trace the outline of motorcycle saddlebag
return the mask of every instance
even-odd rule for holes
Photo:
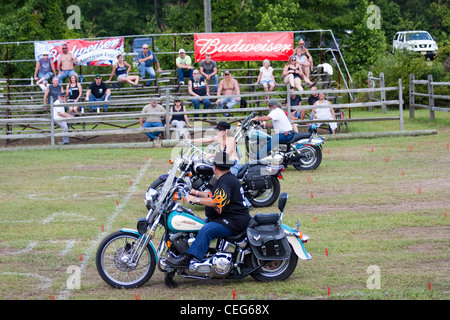
[[[253,166],[249,167],[245,179],[249,190],[263,190],[272,188],[272,178],[271,176],[267,174],[267,170],[264,165],[255,165],[257,166]]]
[[[290,246],[284,231],[278,224],[273,224],[269,225],[262,225],[251,228],[247,228],[247,237],[254,253],[257,259],[262,260],[285,260],[289,259],[291,252]]]

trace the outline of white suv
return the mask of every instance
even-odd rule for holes
[[[427,31],[402,31],[395,34],[393,41],[393,50],[400,50],[405,49],[411,52],[416,52],[426,56],[432,60],[436,56],[438,49],[438,47],[435,41]]]

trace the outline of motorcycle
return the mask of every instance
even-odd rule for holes
[[[213,240],[205,257],[201,260],[192,260],[189,267],[175,270],[165,262],[171,256],[178,256],[186,252],[205,222],[194,214],[192,210],[179,203],[179,198],[188,194],[191,188],[190,178],[183,173],[179,178],[175,177],[176,170],[171,170],[163,186],[158,190],[150,188],[145,195],[145,201],[148,212],[147,217],[138,219],[136,229],[123,228],[107,236],[99,245],[96,255],[97,270],[104,281],[115,288],[134,288],[142,286],[153,276],[156,267],[166,274],[165,279],[166,285],[170,286],[174,285],[173,278],[177,272],[182,277],[201,279],[224,278],[240,279],[249,276],[261,281],[278,281],[286,279],[294,272],[299,258],[303,260],[310,260],[311,256],[306,250],[304,244],[310,239],[299,230],[300,223],[295,230],[282,223],[283,213],[288,196],[285,192],[281,195],[277,205],[281,213],[263,214],[256,214],[251,220],[246,231],[238,235]],[[159,225],[164,231],[157,250],[152,241]],[[179,157],[173,166],[180,168],[184,163],[185,159]]]
[[[244,190],[244,194],[253,207],[264,207],[269,206],[276,202],[280,194],[280,181],[284,167],[271,158],[267,158],[260,161],[252,161],[242,166],[236,176],[240,181]],[[205,152],[186,140],[185,143],[188,147],[187,151],[183,153],[182,157],[186,160],[178,170],[189,177],[195,190],[203,191],[207,192],[213,188],[218,180],[214,177],[213,169],[212,158],[208,157],[209,153]],[[149,187],[149,188],[158,190],[164,183],[170,173],[159,176]]]
[[[271,153],[273,155],[281,155],[283,167],[287,167],[292,164],[296,170],[315,170],[320,164],[322,160],[322,146],[325,140],[318,135],[316,130],[313,125],[311,132],[305,133],[295,133],[294,137],[288,142],[279,145],[279,149],[274,148]],[[237,143],[243,138],[245,139],[245,149],[250,158],[259,151],[264,144],[260,143],[263,141],[268,141],[273,138],[262,130],[260,121],[250,121],[254,116],[255,110],[250,115],[243,120],[235,134],[235,138]]]

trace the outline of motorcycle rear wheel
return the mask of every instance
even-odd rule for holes
[[[246,256],[246,260],[247,266],[253,268],[259,265],[263,264],[263,266],[252,274],[250,275],[256,280],[264,282],[277,281],[282,281],[288,278],[294,271],[298,262],[298,258],[291,246],[291,255],[288,260],[283,260],[263,261],[258,259],[252,254]]]
[[[272,184],[272,188],[270,189],[266,189],[263,193],[258,196],[253,198],[254,199],[249,200],[253,207],[265,207],[270,206],[276,202],[280,194],[281,186],[280,188],[280,183],[277,177],[271,176]],[[260,191],[249,191],[249,193],[255,193]]]
[[[298,160],[303,164],[298,165],[294,165],[294,168],[300,171],[315,170],[321,164],[322,158],[322,151],[320,147],[312,146],[305,146],[300,148],[300,152],[302,153],[302,157]]]
[[[132,234],[118,231],[111,234],[105,238],[97,249],[96,258],[96,264],[98,272],[104,281],[113,287],[118,288],[136,288],[141,286],[147,282],[153,275],[156,265],[156,257],[154,252],[150,245],[147,245],[136,267],[129,267],[121,260],[139,240],[139,236]]]

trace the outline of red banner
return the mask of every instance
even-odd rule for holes
[[[293,54],[293,33],[289,32],[280,32],[278,33],[229,33],[197,34],[194,35],[195,49],[195,61],[198,62],[204,60],[206,54],[210,54],[213,61],[261,61],[265,59],[274,60],[287,61],[289,56]]]
[[[123,53],[124,47],[124,38],[120,37],[115,38],[104,39],[95,41],[77,40],[47,41],[43,41],[35,42],[35,56],[36,60],[42,57],[42,53],[49,53],[49,57],[55,62],[62,52],[62,44],[66,43],[70,53],[74,54],[78,61],[78,65],[111,66],[119,53]]]

